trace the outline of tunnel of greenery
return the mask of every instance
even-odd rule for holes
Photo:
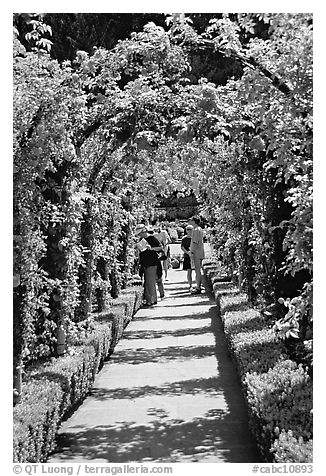
[[[58,329],[63,328],[68,339],[89,317],[93,307],[102,310],[110,306],[110,301],[130,282],[135,271],[133,228],[138,221],[151,220],[158,200],[177,192],[186,196],[194,193],[200,204],[200,214],[211,229],[210,239],[217,256],[254,305],[259,307],[281,338],[299,355],[312,340],[312,16],[308,14],[174,14],[169,16],[152,14],[47,14],[14,14],[14,355],[15,367],[55,355]]]

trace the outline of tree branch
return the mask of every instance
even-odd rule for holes
[[[97,119],[92,123],[82,130],[77,131],[74,142],[76,147],[81,148],[81,147],[86,140],[87,139],[97,130],[101,127],[100,126],[104,123],[104,117],[100,118],[102,119]]]
[[[88,182],[89,189],[92,189],[94,186],[97,178],[105,164],[107,160],[107,154],[109,153],[107,150],[106,152],[102,154],[98,160],[95,163],[92,169],[89,177]],[[123,141],[116,138],[113,138],[111,142],[110,147],[111,152],[112,152],[122,146],[124,142]]]
[[[42,118],[43,114],[46,109],[46,105],[43,101],[39,106],[38,109],[34,115],[29,128],[27,132],[23,134],[19,142],[19,144],[20,148],[24,148],[27,144],[27,141],[32,137],[33,133],[40,122]]]
[[[201,39],[199,43],[199,47],[209,48],[220,53],[225,56],[230,56],[239,61],[244,65],[249,66],[260,71],[266,77],[271,80],[273,86],[281,92],[287,96],[289,96],[293,92],[291,88],[283,81],[283,79],[260,64],[259,64],[257,60],[251,56],[247,56],[234,50],[230,50],[229,49],[227,53],[223,48],[218,48],[216,44],[213,40]]]

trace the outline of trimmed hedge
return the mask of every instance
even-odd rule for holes
[[[104,361],[111,355],[125,328],[141,305],[143,291],[141,287],[124,290],[121,294],[112,304],[110,311],[94,315],[93,329],[87,336],[83,335],[70,349],[68,354],[44,363],[35,364],[26,373],[22,389],[22,402],[14,407],[14,424],[13,461],[20,463],[30,463],[45,462],[50,453],[54,451],[56,434],[60,424],[83,400],[88,393],[92,386],[96,375]]]
[[[14,408],[14,424],[13,428],[14,436],[13,444],[14,458],[14,462],[43,462],[48,454],[55,449],[55,438],[60,419],[61,413],[60,404],[64,398],[64,391],[57,382],[53,382],[47,379],[43,379],[39,381],[33,381],[25,383],[23,389],[22,402]]]
[[[248,408],[249,422],[251,430],[261,454],[266,462],[290,462],[305,463],[312,462],[312,381],[306,369],[292,361],[288,358],[284,344],[268,326],[259,310],[250,307],[246,294],[239,292],[237,287],[229,281],[220,282],[221,269],[218,263],[203,261],[203,268],[210,287],[214,295],[230,352],[237,366]]]
[[[272,452],[274,453],[274,458],[275,462],[280,463],[303,463],[312,462],[313,447],[312,440],[305,442],[302,437],[297,438],[293,436],[293,432],[290,430],[286,432],[283,430],[275,441],[272,448]]]
[[[312,437],[312,388],[309,376],[302,367],[289,360],[286,360],[278,362],[266,372],[261,374],[255,373],[247,373],[245,379],[245,385],[247,389],[247,395],[251,418],[251,426],[254,434],[257,438],[261,451],[268,459],[269,455],[266,450],[270,450],[275,440],[279,435],[280,430],[287,431],[291,430],[294,437],[300,438],[304,441],[309,441]]]

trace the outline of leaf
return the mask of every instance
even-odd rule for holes
[[[297,329],[292,329],[287,332],[287,337],[299,338],[299,330]]]
[[[265,150],[265,144],[263,140],[260,136],[256,136],[251,140],[250,144],[249,144],[252,149],[256,150],[261,151]]]
[[[38,41],[37,42],[37,46],[41,46],[41,47],[46,49],[49,52],[51,50],[51,46],[54,44],[49,40],[44,38],[42,38]]]

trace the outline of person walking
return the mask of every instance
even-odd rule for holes
[[[193,226],[190,247],[190,256],[193,261],[195,271],[196,281],[196,289],[192,291],[192,294],[200,294],[201,292],[202,277],[201,272],[201,267],[202,261],[205,257],[204,248],[203,235],[203,231],[200,226],[200,218],[197,216],[193,216],[190,221],[189,224]]]
[[[186,235],[182,238],[181,243],[181,248],[184,254],[183,259],[183,270],[187,270],[187,279],[189,286],[189,291],[192,292],[192,265],[190,255],[190,249],[191,239],[193,228],[194,227],[190,224],[186,226]]]
[[[163,281],[163,268],[162,264],[164,263],[164,259],[163,261],[161,257],[165,255],[164,250],[164,244],[162,243],[154,232],[154,228],[150,225],[149,224],[146,228],[149,236],[153,236],[158,240],[160,245],[162,246],[162,250],[158,251],[158,256],[159,260],[157,266],[157,273],[156,282],[160,297],[162,300],[165,296],[165,293]]]
[[[168,282],[168,273],[170,257],[170,249],[169,244],[171,243],[171,239],[169,233],[168,235],[168,231],[161,225],[157,226],[154,235],[160,242],[162,244],[163,248],[164,255],[166,256],[166,259],[162,260],[161,261],[164,272],[166,282],[167,280]]]
[[[144,275],[144,292],[145,306],[152,306],[157,304],[157,293],[156,288],[157,280],[162,279],[162,268],[158,256],[158,252],[162,251],[162,247],[158,240],[154,236],[149,234],[146,225],[140,224],[136,226],[134,233],[138,240],[136,247],[139,252],[140,276]],[[164,297],[164,290],[162,280],[159,288],[161,297]]]

